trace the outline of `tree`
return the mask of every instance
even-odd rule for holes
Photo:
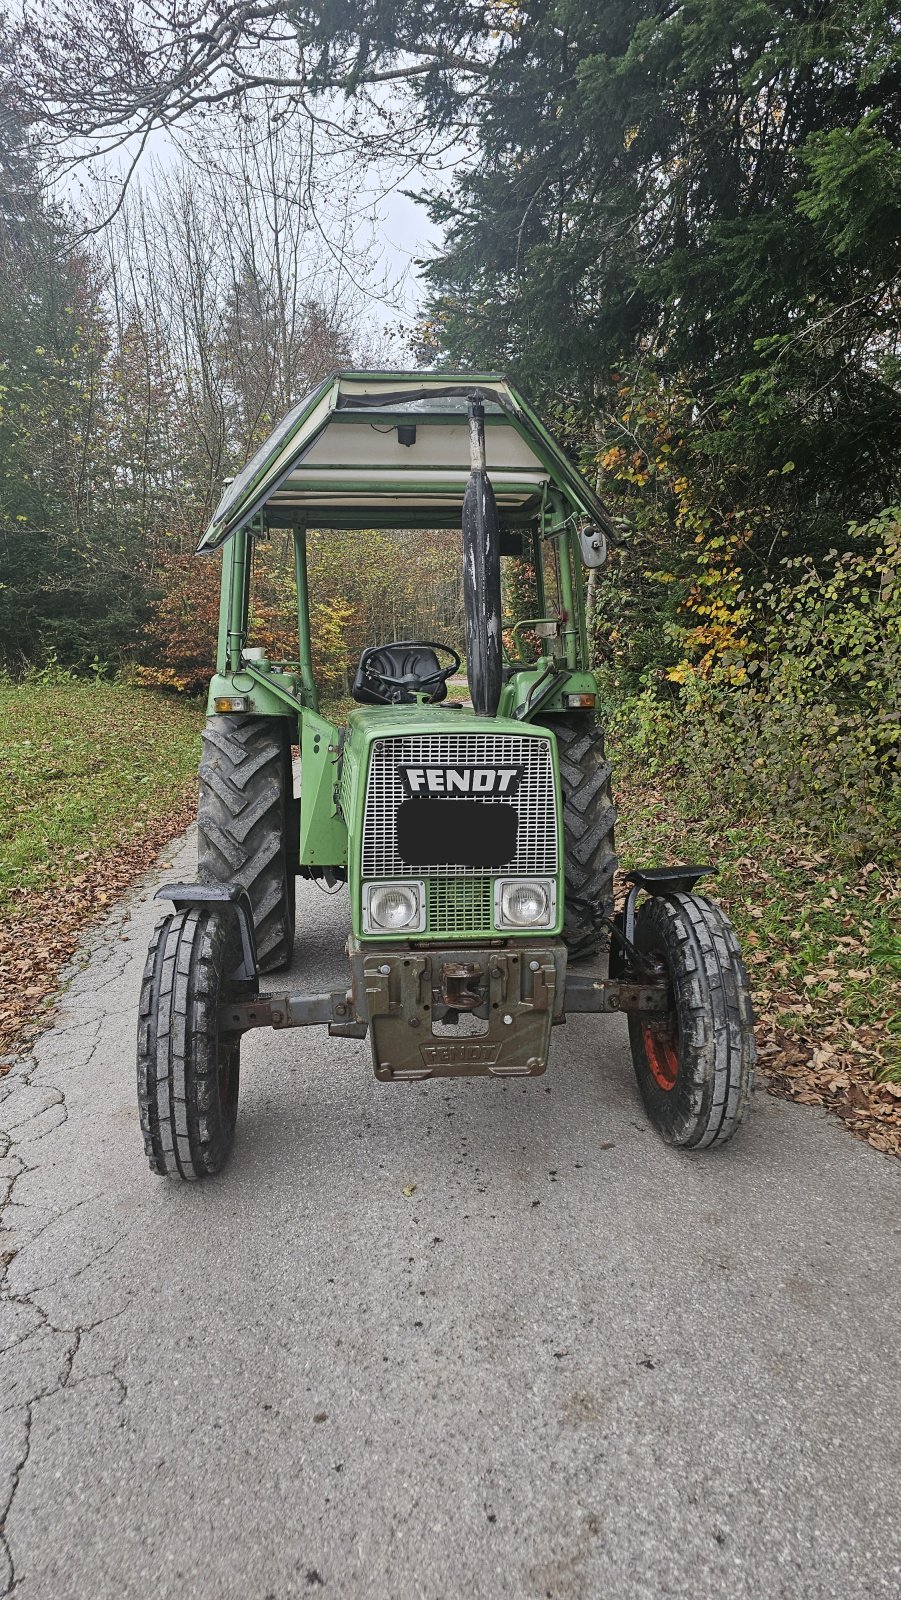
[[[675,623],[689,596],[720,581],[723,592],[701,597],[705,607],[764,579],[772,557],[840,544],[844,526],[899,498],[901,319],[897,262],[901,214],[901,38],[888,0],[627,0],[532,0],[522,7],[441,0],[239,3],[197,0],[146,7],[138,0],[65,0],[42,17],[27,12],[18,40],[21,75],[36,112],[42,95],[65,137],[77,133],[98,148],[128,138],[135,153],[153,130],[245,100],[254,87],[266,86],[279,115],[296,114],[338,146],[368,156],[391,147],[425,163],[441,140],[464,152],[453,186],[427,197],[446,243],[426,268],[431,298],[420,346],[424,358],[509,368],[539,402],[628,515],[625,589],[646,591],[649,634],[660,609]]]
[[[590,414],[611,411],[621,372],[679,382],[695,397],[695,438],[719,460],[744,466],[746,493],[757,494],[770,473],[795,464],[779,495],[784,519],[807,516],[812,501],[834,528],[862,507],[883,504],[897,488],[901,401],[896,384],[901,343],[897,247],[901,226],[901,45],[889,6],[836,0],[816,4],[728,5],[719,0],[588,8],[563,0],[529,14],[520,49],[509,50],[492,75],[506,93],[484,97],[479,161],[431,211],[447,227],[447,245],[427,271],[433,287],[430,330],[435,349],[512,366],[532,392],[569,399]]]
[[[107,663],[172,647],[180,624],[191,642],[176,652],[195,671],[207,586],[183,559],[195,545],[229,473],[240,467],[278,418],[333,367],[349,362],[356,291],[331,258],[308,214],[304,153],[293,130],[275,129],[249,105],[236,128],[221,118],[215,150],[194,147],[191,159],[153,174],[154,187],[131,189],[108,224],[93,238],[81,219],[54,201],[7,79],[5,114],[0,119],[0,662],[13,667],[55,655],[65,664]],[[340,220],[355,195],[350,183],[331,203]],[[149,610],[162,600],[160,623],[151,636],[145,633]],[[367,236],[351,241],[359,265],[366,265]],[[201,651],[207,669],[214,649],[214,627]]]
[[[685,0],[635,0],[614,6],[581,0],[537,0],[526,7],[463,4],[463,0],[346,0],[325,6],[293,0],[144,8],[137,0],[65,0],[18,35],[25,82],[51,103],[58,126],[102,145],[245,97],[255,84],[357,151],[402,147],[423,158],[437,139],[457,138],[470,152],[451,191],[430,197],[432,214],[447,230],[447,245],[426,269],[434,294],[421,349],[443,358],[511,368],[537,398],[571,401],[584,419],[608,411],[620,367],[678,376],[695,398],[706,450],[745,467],[752,489],[791,460],[794,474],[777,495],[784,520],[806,519],[811,502],[830,525],[892,497],[897,487],[899,321],[897,249],[901,219],[901,38],[888,0]]]
[[[132,132],[137,138],[139,155],[152,132],[263,91],[281,119],[293,112],[325,131],[332,142],[346,133],[356,155],[397,149],[399,137],[420,142],[423,131],[419,102],[427,102],[431,127],[444,124],[462,101],[458,80],[477,82],[487,74],[492,59],[519,34],[519,15],[501,5],[471,7],[462,0],[412,0],[400,7],[377,0],[298,0],[165,0],[153,5],[135,0],[26,0],[15,35],[21,80],[35,118],[52,122],[56,138],[89,139],[100,149],[117,149]],[[385,86],[416,86],[416,104],[404,114],[403,102],[386,99]],[[375,112],[373,119],[357,114],[362,103]]]
[[[98,469],[107,422],[102,382],[107,343],[98,276],[89,254],[77,245],[71,220],[43,197],[38,170],[17,107],[7,99],[0,150],[0,531],[0,660],[12,665],[56,652],[63,659],[88,662],[96,655],[115,654],[135,629],[134,548],[123,548],[119,528],[107,517],[103,472]]]

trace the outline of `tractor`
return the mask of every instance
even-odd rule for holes
[[[586,572],[602,566],[615,531],[600,501],[522,395],[503,376],[431,372],[342,372],[325,380],[289,413],[225,491],[197,553],[222,552],[218,650],[201,746],[197,882],[168,884],[157,892],[172,908],[153,933],[142,984],[138,1036],[138,1100],[145,1150],[153,1172],[191,1181],[220,1171],[234,1145],[242,1036],[252,1029],[326,1027],[332,1037],[370,1038],[375,1077],[385,1083],[470,1075],[503,1078],[544,1073],[553,1031],[574,1012],[626,1013],[637,1084],[650,1120],[669,1143],[695,1151],[731,1138],[747,1108],[754,1063],[753,1018],[747,976],[730,922],[695,886],[711,867],[692,865],[626,871],[619,910],[614,904],[614,806],[586,634]],[[467,699],[449,698],[448,685],[464,671],[459,650],[441,641],[374,639],[363,649],[352,684],[353,707],[340,727],[321,712],[311,642],[308,532],[459,529]],[[328,993],[260,980],[292,963],[297,876],[349,887],[346,983]],[[255,543],[276,528],[293,546],[297,604],[297,659],[276,661],[248,642],[250,582]],[[513,559],[534,570],[535,616],[504,615],[503,563]]]

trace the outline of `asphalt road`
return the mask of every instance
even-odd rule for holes
[[[365,1042],[330,1041],[322,1030],[251,1037],[245,1045],[238,1148],[223,1176],[192,1187],[154,1178],[145,1165],[135,1112],[133,1050],[137,989],[154,908],[146,884],[93,935],[52,1030],[0,1086],[9,1149],[3,1158],[6,1291],[0,1327],[0,1506],[7,1504],[0,1580],[19,1600],[276,1599],[321,1594],[348,1600],[541,1600],[726,1596],[794,1600],[901,1595],[900,1167],[852,1139],[824,1115],[755,1093],[750,1120],[732,1147],[692,1158],[666,1149],[647,1125],[632,1081],[623,1020],[577,1018],[556,1033],[549,1071],[543,1080],[376,1085]],[[339,969],[347,902],[302,885],[297,967],[317,986]],[[154,882],[193,870],[189,845]]]

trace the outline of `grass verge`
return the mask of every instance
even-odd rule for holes
[[[678,774],[653,773],[629,752],[614,753],[619,810],[618,848],[623,864],[662,865],[678,861],[709,862],[717,867],[707,892],[721,902],[736,926],[754,988],[760,1064],[773,1092],[832,1110],[875,1148],[901,1155],[901,944],[898,921],[898,880],[887,866],[871,862],[857,866],[830,857],[797,823],[769,818],[734,816],[725,782],[722,796],[693,797]]]
[[[187,825],[193,813],[201,712],[193,704],[122,685],[62,679],[53,682],[0,683],[0,926],[0,1050],[22,1043],[46,1021],[45,1012],[60,966],[71,956],[82,928],[151,863],[161,847]]]

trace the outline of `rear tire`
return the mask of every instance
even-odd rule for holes
[[[665,1019],[650,1021],[633,1014],[629,1018],[630,1043],[639,1089],[650,1119],[667,1142],[687,1149],[700,1149],[728,1141],[735,1133],[748,1106],[756,1055],[753,1010],[747,974],[732,926],[720,908],[700,896],[680,893],[652,897],[641,905],[636,916],[634,941],[638,949],[662,963],[671,987],[672,1009]]]
[[[603,731],[593,716],[577,715],[550,717],[546,725],[555,731],[564,807],[565,891],[563,934],[572,961],[595,956],[608,941],[597,925],[600,916],[613,917],[613,879],[617,861],[614,838],[615,812],[611,787],[611,767],[605,756]]]
[[[240,1034],[226,1034],[219,1026],[219,1008],[231,999],[231,976],[241,956],[237,919],[232,912],[191,909],[165,917],[155,930],[150,946],[141,989],[138,1031],[137,1076],[139,1115],[146,1153],[152,1172],[191,1181],[220,1171],[231,1152],[236,1124],[240,1068]]]
[[[287,719],[219,714],[208,719],[203,735],[198,816],[198,871],[202,882],[241,884],[248,892],[253,912],[259,972],[266,973],[288,966],[293,952],[295,921],[295,886],[298,808],[294,799],[290,728]]]

